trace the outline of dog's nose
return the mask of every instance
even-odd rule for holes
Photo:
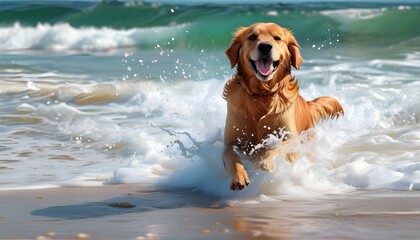
[[[261,42],[260,44],[259,42],[258,49],[262,54],[268,54],[271,50],[273,46],[270,42]]]

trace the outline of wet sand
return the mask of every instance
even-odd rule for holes
[[[420,235],[420,191],[375,191],[355,192],[345,195],[326,196],[322,199],[312,199],[264,201],[228,200],[210,196],[190,190],[182,189],[159,189],[133,185],[116,185],[97,187],[74,187],[38,190],[0,191],[0,239],[7,239],[178,239],[417,239]]]

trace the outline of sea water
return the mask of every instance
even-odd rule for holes
[[[196,190],[218,196],[259,198],[312,197],[381,189],[411,191],[420,190],[420,31],[418,27],[420,8],[410,2],[316,3],[206,4],[162,4],[131,1],[119,2],[76,2],[68,1],[12,2],[2,1],[0,8],[0,190],[45,188],[68,186],[96,186],[106,184],[132,183],[154,187],[178,187]],[[320,122],[313,130],[316,138],[305,141],[295,148],[303,156],[290,165],[279,155],[276,160],[276,172],[264,173],[248,161],[244,161],[252,184],[239,193],[229,190],[229,180],[221,160],[227,103],[222,98],[223,84],[234,74],[224,53],[230,42],[232,31],[255,22],[275,22],[292,30],[301,46],[304,61],[299,71],[292,71],[300,83],[300,94],[308,100],[324,95],[333,96],[343,105],[345,116],[338,119]]]

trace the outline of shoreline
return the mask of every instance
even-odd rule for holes
[[[133,184],[122,184],[97,187],[70,187],[35,190],[22,190],[0,191],[0,239],[147,239],[274,239],[285,238],[298,239],[305,238],[318,239],[322,238],[343,239],[347,238],[390,239],[417,239],[420,233],[420,191],[362,191],[344,195],[328,196],[322,199],[284,200],[256,202],[258,201],[225,200],[187,189],[155,189]]]

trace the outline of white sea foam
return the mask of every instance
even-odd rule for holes
[[[348,9],[328,10],[324,10],[320,12],[321,14],[334,17],[338,19],[367,19],[373,18],[381,15],[387,10],[386,8],[376,9],[361,9],[357,8],[357,9],[350,8]]]
[[[358,189],[420,190],[419,110],[417,106],[420,101],[419,84],[415,81],[410,81],[412,75],[403,76],[383,69],[378,63],[382,60],[373,60],[370,67],[356,62],[333,63],[300,70],[299,76],[304,78],[307,83],[301,85],[301,93],[307,100],[323,95],[335,96],[344,106],[345,117],[321,123],[315,128],[316,138],[298,146],[297,150],[303,156],[293,164],[286,163],[281,155],[276,160],[278,169],[270,174],[257,169],[250,161],[244,161],[252,184],[239,193],[230,191],[228,178],[221,159],[223,148],[223,133],[227,106],[221,96],[224,80],[210,79],[200,81],[180,80],[167,83],[145,80],[60,85],[34,82],[36,88],[27,88],[27,83],[9,83],[7,94],[25,93],[27,103],[17,105],[16,111],[27,112],[30,116],[42,119],[47,131],[52,130],[56,139],[49,138],[45,143],[49,151],[33,151],[34,164],[16,166],[16,170],[5,171],[2,175],[5,179],[23,179],[26,184],[4,184],[0,189],[102,184],[135,183],[174,187],[192,188],[215,195],[234,197],[320,197],[326,194],[339,194]],[[37,142],[30,146],[19,145],[18,149],[2,151],[3,153],[24,152],[43,141],[41,137],[37,137]],[[107,102],[84,105],[84,101],[88,102],[95,97],[112,96]],[[36,100],[41,95],[54,96],[57,102],[40,101]],[[27,185],[27,169],[32,169],[34,176],[33,185]],[[412,65],[397,65],[410,73]],[[59,159],[53,169],[48,167],[55,158]],[[328,84],[323,84],[321,80],[326,76],[328,71]],[[122,99],[115,97],[115,92],[125,95]],[[394,67],[394,61],[381,61]],[[59,161],[68,157],[76,159],[71,161]],[[59,176],[50,175],[59,170]],[[51,177],[46,180],[38,175]]]
[[[229,189],[229,178],[225,172],[221,159],[223,148],[222,139],[225,111],[225,103],[220,99],[221,81],[213,80],[197,82],[185,82],[175,91],[163,91],[161,96],[153,95],[153,102],[148,101],[148,97],[141,98],[151,107],[159,102],[162,116],[153,119],[153,135],[158,136],[158,140],[148,135],[148,147],[142,148],[145,152],[138,154],[133,160],[132,165],[117,170],[113,181],[122,182],[136,182],[149,181],[151,175],[144,172],[153,173],[155,183],[164,185],[196,188],[208,193],[231,196],[256,196],[260,195],[281,196],[319,196],[329,193],[341,193],[357,189],[390,189],[407,190],[420,189],[420,180],[418,176],[420,172],[420,152],[418,145],[419,137],[415,130],[418,126],[418,118],[411,118],[420,114],[415,108],[416,104],[420,100],[417,92],[420,86],[415,82],[405,83],[392,74],[382,79],[383,72],[379,69],[367,68],[359,70],[361,76],[363,71],[370,72],[363,78],[356,73],[348,74],[354,67],[354,63],[333,66],[327,70],[331,73],[329,86],[322,86],[311,84],[302,89],[302,94],[308,99],[323,95],[332,95],[338,98],[343,104],[346,114],[344,118],[319,125],[316,129],[317,139],[299,146],[299,152],[308,154],[292,165],[287,164],[281,156],[277,159],[278,168],[274,173],[266,173],[259,170],[250,162],[245,162],[252,184],[240,193],[232,193]],[[165,98],[178,100],[176,106],[168,103],[160,105]],[[307,70],[303,75],[312,75],[312,70]],[[368,80],[370,84],[362,85],[367,75]],[[167,113],[171,114],[169,123]],[[349,75],[354,79],[345,79]],[[354,82],[362,83],[355,86]],[[408,81],[411,76],[405,76]],[[201,107],[208,106],[206,110]]]
[[[12,26],[6,26],[0,27],[0,50],[16,50],[37,49],[61,52],[64,51],[79,51],[86,52],[105,51],[120,48],[124,48],[136,46],[145,46],[149,47],[155,45],[158,39],[168,41],[178,33],[185,25],[166,27],[157,27],[146,29],[135,28],[124,30],[119,30],[106,27],[99,28],[91,27],[86,27],[76,28],[66,23],[59,23],[54,25],[39,23],[36,27],[23,26],[17,22]]]

